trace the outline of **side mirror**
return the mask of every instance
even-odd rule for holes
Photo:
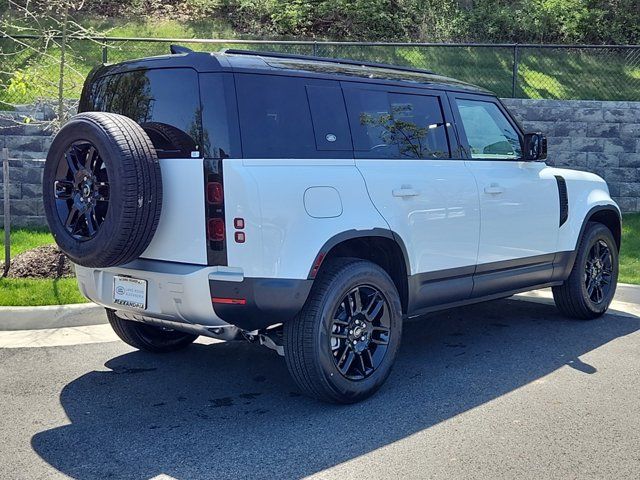
[[[524,137],[524,149],[523,156],[525,161],[540,161],[547,158],[547,141],[546,136],[539,132],[537,133],[527,133]]]

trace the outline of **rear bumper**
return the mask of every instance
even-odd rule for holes
[[[134,320],[147,321],[154,319],[206,327],[221,327],[232,325],[251,331],[287,321],[297,314],[305,303],[313,280],[250,278],[244,278],[241,269],[226,267],[214,267],[139,259],[124,266],[108,268],[91,268],[76,266],[76,273],[80,290],[84,296],[96,303],[119,312],[120,316]],[[147,281],[147,308],[143,310],[113,303],[113,280],[115,275],[123,275]],[[213,303],[212,298],[242,300],[242,303]]]
[[[208,267],[200,265],[185,264],[139,259],[124,266],[100,269],[75,266],[80,292],[94,302],[123,313],[139,315],[142,321],[144,316],[175,322],[195,324],[206,326],[224,326],[226,322],[217,317],[213,309],[209,288],[209,275],[216,272],[219,267]],[[115,275],[123,275],[147,281],[147,306],[145,310],[120,305],[113,303],[113,279]]]

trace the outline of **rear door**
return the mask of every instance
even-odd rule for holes
[[[426,307],[467,298],[472,291],[472,276],[476,262],[480,224],[477,186],[473,176],[459,153],[454,129],[449,121],[450,113],[446,95],[437,91],[343,83],[343,87],[353,139],[356,164],[365,179],[371,200],[394,232],[399,236],[406,248],[410,263],[410,311],[416,311]]]
[[[490,96],[465,94],[449,94],[461,142],[468,158],[466,163],[477,181],[480,201],[481,223],[477,270],[475,279],[474,296],[481,296],[547,282],[550,278],[558,236],[559,203],[556,179],[545,171],[547,165],[543,162],[526,162],[522,160],[522,133],[498,100]]]
[[[149,136],[157,152],[162,173],[163,195],[162,210],[159,223],[152,241],[141,257],[145,258],[197,264],[207,264],[207,251],[205,229],[205,209],[201,130],[199,88],[198,73],[191,68],[169,68],[165,69],[142,69],[110,74],[94,79],[91,85],[88,108],[95,111],[111,112],[127,116],[142,126]]]

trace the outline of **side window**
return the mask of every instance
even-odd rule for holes
[[[138,70],[119,74],[106,75],[97,79],[91,86],[89,105],[91,110],[122,114],[134,120],[145,129],[161,158],[174,157],[190,157],[202,149],[201,114],[197,73],[191,68]]]
[[[470,149],[470,156],[474,159],[518,159],[522,157],[522,153],[519,136],[517,132],[496,104],[492,102],[456,98],[455,100]]]
[[[329,86],[307,85],[306,88],[311,112],[317,150],[323,151],[348,151],[351,157],[352,146],[351,138],[342,90],[336,81],[336,86]]]
[[[236,79],[239,118],[240,122],[243,154],[244,158],[321,158],[329,156],[325,150],[331,150],[331,141],[327,140],[327,135],[334,135],[337,141],[344,142],[344,134],[340,135],[329,130],[332,114],[336,119],[339,115],[329,104],[325,105],[325,111],[317,118],[319,130],[315,133],[307,93],[307,86],[315,81],[300,77],[291,77],[251,74],[237,74]],[[320,97],[328,94],[312,90],[311,98],[316,107]]]
[[[439,98],[435,96],[393,93],[376,90],[356,89],[347,89],[345,92],[356,157],[361,158],[435,159],[451,157],[447,137],[447,130]]]

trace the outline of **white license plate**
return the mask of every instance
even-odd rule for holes
[[[113,295],[113,302],[116,304],[141,309],[146,309],[147,285],[147,281],[130,277],[114,276]]]

